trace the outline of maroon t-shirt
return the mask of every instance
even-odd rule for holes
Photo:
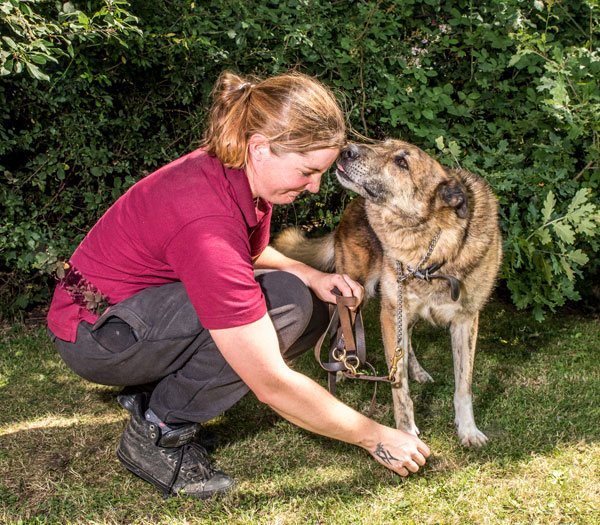
[[[84,239],[68,262],[114,305],[146,288],[179,281],[183,283],[202,324],[207,329],[231,328],[259,320],[266,312],[265,301],[260,288],[254,278],[252,259],[260,254],[268,244],[272,205],[261,199],[254,201],[245,171],[225,168],[217,159],[201,150],[196,150],[158,170],[134,185],[105,213]],[[99,317],[77,303],[60,282],[56,288],[48,316],[48,326],[60,339],[75,342],[78,323],[83,320],[92,323]]]

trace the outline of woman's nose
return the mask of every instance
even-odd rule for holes
[[[320,184],[322,175],[320,174],[315,174],[310,177],[310,180],[306,187],[307,190],[312,193],[316,193],[318,192],[320,188]]]

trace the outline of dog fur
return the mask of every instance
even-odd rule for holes
[[[456,302],[451,299],[449,282],[444,279],[425,280],[410,278],[404,281],[403,322],[407,329],[407,352],[399,364],[392,392],[396,427],[418,435],[414,419],[413,404],[409,394],[408,378],[423,382],[434,381],[416,359],[410,340],[412,329],[417,319],[422,318],[434,324],[448,327],[451,335],[455,382],[454,407],[458,435],[462,445],[479,447],[485,445],[487,438],[476,426],[473,413],[471,385],[480,311],[490,296],[501,262],[502,252],[496,200],[488,185],[481,177],[465,171],[444,167],[416,146],[399,140],[390,140],[375,145],[351,144],[341,152],[336,175],[343,186],[359,194],[346,209],[335,232],[317,239],[308,239],[297,229],[287,229],[274,242],[275,248],[285,254],[322,270],[347,274],[364,286],[366,298],[381,294],[381,325],[386,359],[390,367],[396,350],[397,284],[397,260],[405,272],[418,266],[439,232],[439,239],[423,268],[438,263],[442,265],[438,273],[452,276],[460,282],[460,296]]]

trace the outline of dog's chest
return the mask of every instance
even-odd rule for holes
[[[447,325],[464,311],[461,299],[457,302],[452,301],[448,284],[443,281],[424,281],[413,277],[406,280],[403,289],[403,305],[407,318],[411,320],[420,317],[435,325]],[[381,283],[381,293],[384,299],[390,304],[397,308],[398,289],[397,276],[388,266]]]
[[[444,290],[430,290],[423,293],[421,289],[417,294],[413,288],[407,286],[404,295],[404,307],[407,311],[407,317],[411,319],[418,317],[423,319],[435,325],[446,326],[460,315],[463,309],[460,302],[454,302],[450,297],[450,292],[444,293]],[[422,283],[429,286],[432,283]]]

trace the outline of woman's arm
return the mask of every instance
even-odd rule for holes
[[[362,286],[345,274],[334,274],[322,272],[305,264],[290,258],[284,255],[270,246],[268,246],[254,261],[254,265],[256,269],[275,269],[289,272],[297,276],[323,301],[333,303],[337,301],[331,291],[336,287],[339,289],[343,296],[350,297],[354,296],[358,298],[357,306],[362,300],[364,291]]]
[[[415,436],[382,425],[360,414],[344,404],[311,379],[290,369],[281,356],[276,333],[269,316],[265,315],[260,320],[240,327],[210,331],[215,342],[227,361],[258,398],[292,423],[310,431],[360,446],[370,452],[380,463],[403,476],[418,470],[430,453],[429,448]]]

